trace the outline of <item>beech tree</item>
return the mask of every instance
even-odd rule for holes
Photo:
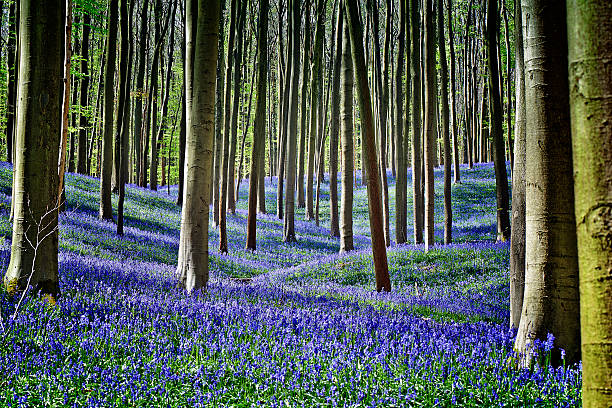
[[[342,56],[340,76],[341,87],[340,100],[341,144],[342,153],[341,158],[341,186],[340,231],[340,253],[354,250],[352,224],[354,153],[353,138],[354,134],[353,113],[353,63],[350,50],[350,42],[348,25],[344,24],[342,38]],[[344,6],[342,8],[341,14],[345,15]],[[341,22],[337,25],[342,26]]]
[[[180,286],[190,292],[207,286],[208,278],[208,238],[209,208],[212,174],[212,163],[215,115],[215,93],[219,27],[219,0],[186,0],[186,15],[185,38],[188,43],[186,65],[190,71],[185,79],[186,92],[191,101],[187,108],[187,130],[185,168],[185,187],[181,217],[179,256],[177,271]]]
[[[367,71],[361,43],[363,38],[362,29],[359,17],[356,0],[345,0],[345,8],[350,35],[354,74],[358,96],[359,107],[363,133],[363,141],[366,153],[365,162],[368,177],[367,186],[370,227],[377,291],[383,290],[389,292],[391,287],[388,269],[383,222],[383,213],[381,199],[380,180],[378,176],[378,167],[371,100],[367,76]]]
[[[574,197],[569,106],[566,11],[553,0],[522,0],[521,6],[525,28],[524,45],[526,116],[526,263],[524,296],[521,318],[514,347],[524,355],[524,364],[529,364],[532,358],[530,351],[535,339],[545,340],[550,332],[555,336],[555,347],[552,357],[553,364],[560,364],[560,347],[566,351],[566,362],[573,363],[580,360],[580,329],[577,250],[574,208]]]
[[[34,0],[20,0],[19,38],[20,46],[18,84],[19,91],[15,138],[14,185],[13,192],[14,212],[10,262],[3,283],[9,293],[25,290],[30,285],[34,287],[34,291],[55,297],[59,294],[58,271],[58,209],[60,205],[58,167],[61,125],[63,81],[63,53],[65,0],[42,1]]]
[[[582,2],[571,0],[567,2],[569,80],[576,222],[580,284],[580,307],[582,376],[582,403],[585,408],[602,408],[612,406],[612,313],[612,280],[609,275],[612,268],[612,204],[612,129],[609,124],[612,115],[610,65],[612,58],[612,25],[612,3],[605,0],[591,0]]]
[[[425,200],[424,223],[424,241],[427,249],[434,244],[434,169],[436,137],[435,126],[436,107],[435,88],[437,82],[436,78],[435,55],[435,34],[433,30],[433,5],[432,0],[424,0],[423,5],[424,25],[423,36],[425,55],[423,59],[424,63],[424,110],[424,166],[425,182],[424,196]]]

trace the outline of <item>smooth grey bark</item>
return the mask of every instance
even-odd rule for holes
[[[411,96],[412,100],[410,118],[411,116],[412,162],[413,202],[414,234],[414,243],[417,244],[423,243],[424,209],[423,180],[422,176],[423,168],[423,152],[421,120],[421,70],[420,66],[421,54],[419,0],[410,0],[410,46],[411,50],[410,67],[410,80]]]
[[[307,107],[308,93],[308,87],[310,68],[309,60],[311,45],[310,46],[311,36],[311,0],[306,0],[305,6],[304,50],[302,65],[302,79],[300,119],[300,137],[298,157],[297,190],[297,196],[298,208],[305,208],[305,202],[304,179],[305,173],[306,138],[307,116],[308,108],[313,109],[313,106]]]
[[[395,196],[396,214],[396,226],[395,234],[397,243],[405,243],[407,240],[407,170],[405,150],[407,136],[403,132],[403,102],[402,87],[405,68],[404,56],[405,52],[406,10],[405,1],[400,1],[399,31],[398,52],[395,82],[396,91],[395,100],[395,121],[397,125],[395,135],[395,150],[396,176],[396,192]]]
[[[456,185],[460,183],[459,151],[458,144],[458,131],[457,118],[456,95],[456,91],[455,56],[455,51],[452,14],[453,0],[448,0],[447,5],[447,25],[449,40],[450,62],[450,85],[451,89],[450,98],[450,105],[451,125],[453,152],[453,181]]]
[[[522,314],[514,348],[524,355],[524,364],[528,366],[533,357],[529,351],[535,339],[546,340],[548,333],[555,335],[555,348],[552,352],[551,361],[554,365],[562,364],[560,348],[565,349],[565,362],[571,364],[580,361],[580,326],[578,280],[578,264],[574,207],[574,184],[572,172],[572,153],[570,125],[566,14],[565,9],[552,0],[523,0],[521,5],[524,25],[524,46],[526,117],[527,138],[526,143],[526,263],[524,296]]]
[[[449,112],[448,87],[448,66],[446,54],[446,47],[444,31],[444,9],[442,4],[438,4],[437,13],[437,19],[438,47],[440,58],[440,87],[441,105],[440,132],[443,140],[444,189],[444,243],[447,245],[452,242],[452,221],[451,184],[451,158]]]
[[[197,16],[192,15],[196,0],[186,0],[186,41],[190,42],[187,48],[187,67],[191,71],[186,79],[186,91],[190,96],[191,102],[188,106],[185,169],[185,191],[181,215],[181,234],[177,272],[180,286],[189,292],[207,287],[209,275],[208,225],[209,221],[209,200],[211,191],[215,113],[215,94],[219,28],[219,14],[220,4],[219,0],[197,0]]]
[[[436,112],[436,105],[435,88],[437,84],[435,61],[435,34],[433,28],[433,5],[432,0],[424,0],[423,6],[424,22],[424,45],[425,55],[423,59],[424,63],[424,90],[425,94],[424,105],[424,166],[425,170],[424,189],[425,214],[424,223],[424,239],[426,250],[434,245],[434,200],[435,196],[434,187],[434,174],[436,134]]]
[[[88,64],[89,60],[89,49],[91,26],[91,17],[85,12],[83,17],[82,36],[81,59],[81,65],[80,104],[81,108],[79,128],[78,139],[78,144],[76,160],[76,172],[82,174],[87,174],[87,133],[89,125],[88,117],[84,113],[84,109],[88,106],[89,82],[90,77]]]
[[[142,150],[143,118],[143,101],[146,90],[144,89],[145,85],[146,54],[148,37],[147,33],[149,0],[143,0],[140,16],[139,53],[139,64],[136,76],[136,84],[134,108],[134,132],[133,139],[135,147],[136,165],[136,172],[138,180],[138,184],[142,187],[141,179],[143,181],[142,172],[147,170],[143,165]]]
[[[62,48],[64,25],[63,14],[66,8],[64,0],[46,1],[44,7],[36,0],[21,0],[19,25],[20,47],[18,82],[18,107],[15,140],[14,183],[13,195],[14,212],[10,262],[3,280],[4,287],[10,293],[24,290],[31,285],[36,293],[48,294],[54,297],[59,296],[58,269],[58,218],[59,196],[58,159],[60,146],[63,56]]]
[[[224,19],[225,0],[221,0],[219,15],[219,25],[218,52],[216,90],[215,137],[214,147],[213,180],[213,194],[212,198],[213,204],[213,225],[218,227],[219,221],[221,168],[223,139],[223,127],[225,114],[224,109],[224,97],[225,61],[224,34],[225,18]]]

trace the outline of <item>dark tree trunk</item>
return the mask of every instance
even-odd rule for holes
[[[421,51],[419,4],[418,0],[410,0],[410,25],[411,47],[410,71],[411,79],[410,83],[412,100],[411,109],[412,162],[413,194],[414,230],[414,240],[415,244],[423,243],[424,207],[424,201],[422,175],[423,171],[421,115],[421,71],[420,67]]]
[[[76,171],[81,174],[87,174],[87,133],[89,125],[89,121],[87,115],[83,112],[88,105],[89,81],[89,69],[88,65],[89,57],[90,28],[91,20],[90,16],[85,13],[83,19],[82,38],[81,61],[80,103],[81,109],[78,140],[77,161]]]
[[[438,46],[440,58],[440,80],[441,84],[440,88],[441,102],[441,136],[443,140],[444,164],[444,243],[449,245],[452,241],[452,216],[451,193],[451,154],[449,128],[449,112],[448,89],[448,71],[446,53],[446,47],[444,33],[444,8],[442,4],[438,4],[437,11],[438,22],[437,26],[438,38]]]

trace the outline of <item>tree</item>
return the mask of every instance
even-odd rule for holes
[[[139,63],[136,78],[136,95],[134,105],[134,131],[133,140],[135,149],[136,163],[136,173],[138,178],[138,182],[141,187],[145,187],[142,182],[144,180],[142,172],[146,172],[146,166],[143,162],[142,148],[143,122],[143,101],[145,97],[145,71],[147,63],[146,56],[148,33],[147,35],[148,21],[148,16],[149,0],[143,0],[140,17],[140,31]]]
[[[432,0],[424,0],[423,6],[424,22],[424,47],[425,53],[424,60],[424,86],[425,96],[424,101],[425,105],[424,120],[424,166],[425,181],[424,197],[425,199],[424,240],[427,249],[434,244],[434,200],[435,196],[434,187],[434,171],[436,136],[435,127],[436,105],[435,88],[437,83],[435,61],[435,34],[433,30],[433,5]]]
[[[300,69],[299,59],[300,49],[300,9],[299,0],[290,0],[290,5],[292,24],[292,39],[291,56],[292,60],[291,67],[291,81],[289,95],[289,99],[290,103],[287,127],[286,146],[287,155],[286,160],[286,177],[287,187],[285,191],[285,206],[284,231],[283,240],[286,242],[296,241],[294,220],[295,216],[295,199],[294,195],[295,189],[296,167],[296,144],[298,100],[299,73]]]
[[[219,226],[220,190],[221,168],[223,140],[224,108],[224,89],[225,67],[224,32],[225,20],[224,16],[225,0],[221,0],[219,19],[219,29],[218,52],[217,73],[216,96],[215,137],[215,146],[213,170],[213,222],[215,226]]]
[[[338,205],[338,191],[337,187],[338,167],[338,143],[340,127],[340,84],[342,53],[342,46],[343,38],[342,34],[343,28],[343,7],[340,3],[338,10],[334,43],[333,66],[331,96],[332,101],[330,131],[330,159],[329,161],[330,171],[330,235],[336,237],[340,236]]]
[[[567,60],[567,34],[565,9],[552,0],[523,0],[521,4],[525,28],[524,49],[527,145],[526,151],[526,263],[524,296],[522,314],[514,348],[525,355],[524,363],[529,363],[533,357],[529,351],[535,339],[545,340],[549,332],[554,335],[556,348],[552,356],[553,364],[560,364],[560,348],[565,350],[567,362],[572,363],[580,360],[580,329],[576,232],[575,226]]]
[[[580,313],[582,348],[583,402],[584,408],[604,408],[612,405],[612,313],[612,280],[610,276],[612,265],[612,182],[610,163],[612,159],[612,130],[608,122],[612,116],[612,105],[610,101],[610,62],[612,58],[612,26],[612,3],[604,0],[593,0],[582,2],[572,0],[567,2],[569,80],[576,222],[580,284]]]
[[[440,88],[441,102],[441,135],[443,140],[444,152],[444,243],[449,245],[452,241],[452,215],[451,192],[451,153],[449,129],[449,111],[448,88],[448,65],[446,55],[446,48],[444,32],[444,7],[439,2],[437,10],[437,18],[438,46],[440,58],[440,80],[441,84]]]
[[[311,0],[306,0],[305,7],[304,50],[302,66],[302,89],[301,98],[300,121],[300,140],[298,156],[297,194],[298,208],[305,208],[304,188],[306,137],[307,102],[308,98],[308,85],[310,69],[309,59],[310,55],[311,28]],[[314,109],[314,105],[309,108]]]
[[[41,2],[34,0],[20,0],[19,36],[20,48],[18,81],[19,95],[15,141],[14,187],[13,191],[14,213],[10,262],[4,278],[4,286],[11,294],[18,290],[25,290],[29,284],[34,287],[35,292],[57,296],[60,290],[58,280],[58,220],[59,194],[58,162],[60,141],[63,81],[63,55],[62,48],[64,25],[63,13],[66,9],[64,0]]]
[[[407,169],[404,150],[406,135],[403,134],[403,128],[399,124],[403,124],[403,114],[402,85],[405,65],[404,60],[405,49],[406,11],[405,1],[400,0],[400,20],[397,65],[395,76],[396,85],[395,106],[395,122],[399,125],[396,126],[395,139],[396,185],[395,203],[396,205],[396,227],[395,234],[397,243],[406,243],[407,239]]]
[[[421,109],[421,70],[420,66],[421,54],[419,6],[419,0],[410,0],[410,48],[411,52],[410,65],[410,83],[412,103],[410,116],[411,126],[412,152],[412,171],[413,193],[414,241],[415,244],[423,243],[424,205],[422,178],[423,165],[422,150]]]
[[[340,101],[341,145],[342,152],[341,159],[342,163],[341,176],[340,241],[340,253],[354,250],[352,224],[354,153],[353,139],[354,135],[353,110],[353,64],[350,49],[350,41],[348,25],[344,25],[342,39],[342,55],[340,77],[341,86]],[[344,6],[340,14],[345,14]],[[339,22],[339,26],[343,25]]]
[[[81,174],[87,174],[87,132],[89,124],[88,116],[85,113],[85,107],[88,106],[89,82],[90,75],[88,66],[89,56],[89,47],[91,27],[91,17],[85,11],[83,16],[81,58],[81,67],[80,72],[81,76],[80,93],[80,120],[79,127],[76,171]]]
[[[362,136],[366,154],[365,161],[368,176],[367,187],[371,238],[372,242],[372,250],[375,270],[377,291],[391,291],[391,286],[388,271],[383,221],[383,214],[380,191],[380,180],[378,176],[378,165],[370,93],[368,85],[367,70],[361,44],[363,37],[356,0],[345,0],[345,6],[350,36],[355,78],[363,132]]]
[[[497,239],[504,242],[510,239],[509,197],[505,157],[505,148],[503,130],[503,108],[502,108],[499,77],[499,67],[497,50],[498,34],[499,30],[498,21],[498,13],[497,0],[487,0],[487,52],[488,70],[489,74],[488,83],[490,97],[491,137],[493,144],[493,154],[496,179],[497,223]]]
[[[257,48],[259,52],[257,64],[257,95],[253,141],[249,182],[248,214],[247,229],[247,241],[246,248],[256,250],[256,221],[257,207],[258,185],[260,181],[259,172],[264,170],[259,164],[265,159],[264,154],[265,151],[266,121],[267,71],[268,57],[267,53],[268,47],[267,41],[268,29],[268,14],[269,4],[268,0],[260,0],[258,44]]]
[[[185,190],[182,209],[179,254],[177,273],[179,277],[179,284],[189,292],[206,287],[208,280],[208,236],[209,208],[212,174],[212,162],[215,115],[215,93],[219,27],[219,0],[187,0],[186,5],[186,18],[185,39],[193,44],[187,47],[187,67],[191,71],[185,79],[185,87],[192,92],[186,92],[192,99],[187,110],[187,130],[185,168]],[[197,4],[197,16],[194,9]]]
[[[116,61],[117,30],[118,20],[118,0],[111,0],[109,6],[109,13],[108,34],[105,55],[106,63],[104,77],[104,117],[101,162],[101,180],[100,195],[99,218],[107,220],[113,220],[113,214],[111,198],[111,182],[113,162],[113,123],[114,101],[114,81]]]
[[[521,2],[517,0],[515,10],[515,59],[516,68],[515,73],[516,102],[515,123],[514,164],[512,172],[512,205],[510,259],[510,327],[518,328],[522,310],[525,274],[525,205],[525,195],[526,137],[525,120],[525,85],[524,70]]]
[[[7,96],[6,119],[6,124],[5,131],[7,147],[7,162],[13,163],[13,154],[15,121],[15,117],[17,90],[16,78],[17,62],[17,40],[19,27],[18,20],[18,16],[19,2],[12,1],[9,6],[9,28],[7,44]]]
[[[450,100],[451,126],[453,145],[453,157],[454,183],[456,184],[460,183],[459,157],[458,146],[457,112],[455,103],[456,99],[455,68],[455,54],[452,13],[452,0],[448,0],[447,7],[447,23],[449,40],[450,60],[450,81],[451,91]]]

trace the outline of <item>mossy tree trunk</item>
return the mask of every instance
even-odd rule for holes
[[[580,278],[580,303],[581,339],[583,384],[582,388],[583,404],[584,408],[607,408],[612,406],[612,162],[612,129],[610,122],[612,115],[612,81],[610,75],[612,65],[612,3],[606,0],[593,0],[585,1],[569,0],[567,6],[571,123],[574,171],[575,208]]]

